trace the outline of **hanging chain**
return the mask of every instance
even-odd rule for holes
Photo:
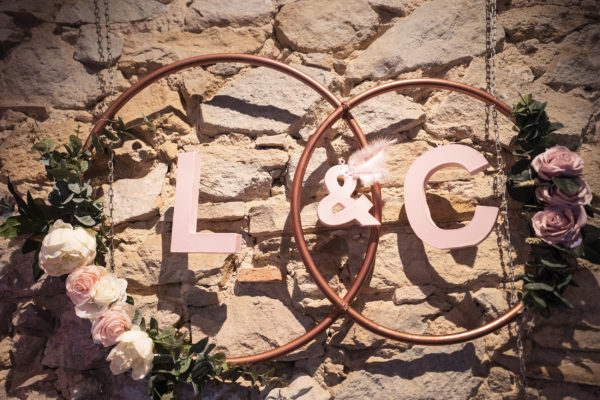
[[[94,0],[94,11],[96,27],[99,60],[101,64],[107,63],[108,69],[108,84],[100,74],[100,80],[105,92],[108,88],[110,99],[114,94],[114,75],[112,66],[113,60],[110,35],[111,36],[109,7],[108,0],[104,0],[105,37],[107,57],[104,56],[104,51],[100,10],[99,0]],[[109,143],[108,150],[108,207],[108,254],[109,258],[108,262],[110,271],[114,271],[115,264],[114,259],[114,192],[113,188],[114,178],[114,151]]]
[[[490,124],[490,113],[493,126],[497,166],[496,187],[501,197],[501,208],[504,215],[504,232],[506,240],[507,255],[509,266],[511,293],[510,302],[512,306],[516,305],[518,301],[517,291],[515,285],[515,279],[510,225],[508,213],[508,204],[506,192],[506,187],[507,179],[505,173],[505,164],[502,152],[502,147],[499,134],[498,119],[498,114],[495,106],[486,106],[486,133],[489,132]],[[497,33],[497,7],[496,0],[486,0],[486,89],[491,95],[496,96],[496,55]],[[518,321],[516,324],[516,347],[521,377],[521,382],[523,391],[527,388],[526,370],[522,337],[522,329],[521,325]]]

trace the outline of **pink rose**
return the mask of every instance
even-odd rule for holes
[[[582,173],[584,163],[579,154],[571,151],[566,147],[558,145],[548,149],[534,158],[531,163],[531,167],[535,170],[542,179],[549,180],[556,176],[562,175],[567,176],[574,176]]]
[[[111,346],[117,343],[117,338],[123,333],[131,329],[134,309],[130,304],[124,303],[116,303],[111,308],[106,310],[97,318],[92,322],[92,338],[95,343],[99,343],[106,347]]]
[[[90,299],[93,294],[93,290],[94,286],[107,272],[104,267],[93,265],[79,267],[69,274],[66,281],[66,293],[73,303],[77,306],[84,304]]]
[[[570,208],[572,207],[557,207],[547,208],[535,214],[532,219],[532,223],[536,236],[548,243],[553,244],[561,244],[568,248],[573,248],[581,244],[582,238],[580,231],[582,227],[586,225],[587,221],[587,216],[583,207],[581,206]]]
[[[536,197],[541,201],[553,206],[574,206],[578,205],[581,206],[590,204],[593,196],[592,192],[588,184],[580,178],[576,178],[576,180],[580,186],[577,192],[573,195],[569,195],[560,190],[555,184],[540,186],[536,188]]]

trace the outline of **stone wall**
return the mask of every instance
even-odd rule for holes
[[[295,339],[332,310],[304,268],[291,235],[289,196],[293,174],[307,139],[332,110],[315,92],[279,72],[237,64],[219,64],[178,73],[145,89],[119,113],[125,121],[136,123],[142,114],[158,119],[159,131],[137,128],[137,139],[123,141],[116,150],[116,272],[129,281],[129,291],[146,316],[155,315],[163,326],[174,325],[195,341],[207,335],[229,355],[238,356],[264,351]],[[193,55],[224,52],[257,54],[285,62],[314,77],[342,98],[391,80],[420,77],[441,77],[485,88],[485,17],[483,0],[127,0],[110,0],[115,91],[119,92],[156,68]],[[501,261],[496,231],[477,247],[443,252],[420,242],[412,232],[403,209],[403,178],[411,162],[426,150],[452,141],[472,145],[494,163],[493,144],[484,128],[484,107],[464,96],[441,91],[413,90],[376,97],[353,111],[369,139],[386,136],[398,138],[390,153],[391,174],[383,185],[383,227],[374,270],[354,305],[366,316],[390,328],[425,334],[442,334],[478,326],[506,310],[510,293],[510,270]],[[4,195],[9,175],[21,193],[47,194],[49,184],[29,149],[36,130],[63,143],[77,127],[85,134],[110,101],[103,83],[109,79],[107,67],[98,57],[92,0],[1,0],[0,5],[0,105],[12,107],[0,119],[0,189]],[[519,376],[513,326],[468,343],[441,347],[413,346],[386,340],[342,319],[312,344],[270,364],[287,377],[284,386],[261,393],[271,399],[516,399]],[[599,208],[600,13],[595,0],[499,0],[497,83],[499,97],[511,105],[527,92],[548,103],[550,117],[565,124],[560,137],[564,143],[578,143],[585,162],[585,177],[595,193],[594,205]],[[20,254],[21,239],[0,241],[0,398],[39,399],[145,399],[145,383],[109,373],[105,349],[91,343],[88,322],[75,317],[60,279],[45,277],[33,282],[30,255]],[[593,399],[600,397],[600,346],[599,265],[583,264],[574,276],[579,286],[565,292],[575,310],[555,310],[550,319],[530,316],[524,337],[529,397]],[[303,191],[303,222],[311,253],[331,286],[341,294],[350,286],[365,253],[368,229],[328,230],[316,223],[316,203],[324,196],[322,181],[326,169],[358,148],[346,126],[336,123],[312,157]],[[173,254],[169,251],[178,152],[200,152],[203,164],[198,225],[200,230],[243,233],[243,251],[237,255]],[[459,170],[442,170],[432,178],[427,194],[434,221],[447,228],[469,222],[476,204],[498,205],[493,192],[493,168],[472,177]],[[516,275],[528,256],[522,241],[530,234],[516,204],[511,203],[512,239],[517,251]],[[206,398],[244,399],[260,396],[246,387],[225,386],[212,390]],[[501,141],[507,150],[512,133],[508,121],[500,121]],[[106,184],[105,160],[100,160],[92,173]]]

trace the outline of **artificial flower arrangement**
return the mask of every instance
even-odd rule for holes
[[[22,248],[22,253],[35,252],[33,274],[36,281],[43,275],[65,278],[66,294],[74,305],[76,316],[91,320],[91,337],[94,343],[107,347],[114,346],[107,356],[112,374],[119,374],[131,370],[132,379],[140,380],[150,375],[147,394],[155,400],[176,399],[176,385],[183,383],[191,384],[196,394],[201,393],[208,383],[235,382],[241,377],[250,381],[253,386],[259,382],[266,385],[273,383],[272,370],[262,374],[244,365],[227,364],[224,353],[211,353],[216,346],[205,338],[194,344],[183,338],[173,326],[159,329],[157,320],[150,318],[148,327],[139,310],[135,309],[133,298],[127,295],[127,282],[104,267],[109,240],[104,225],[107,218],[103,211],[103,199],[97,196],[96,184],[84,178],[93,160],[107,151],[109,143],[119,141],[122,136],[132,137],[135,126],[127,127],[120,118],[105,128],[100,136],[91,135],[91,148],[87,148],[79,138],[79,129],[70,138],[63,151],[57,150],[53,139],[46,139],[34,144],[32,149],[40,154],[38,160],[44,165],[49,180],[55,184],[48,196],[49,205],[43,199],[34,199],[28,191],[26,201],[19,195],[9,179],[8,188],[16,203],[17,213],[6,218],[0,227],[0,237],[11,238],[28,235]],[[10,214],[14,207],[5,198],[0,205]],[[144,124],[153,130],[157,129],[153,122],[144,117]]]
[[[548,316],[551,305],[559,304],[571,308],[571,303],[562,295],[567,286],[577,286],[572,277],[572,269],[577,266],[577,258],[583,258],[593,263],[600,264],[600,229],[587,223],[599,211],[591,206],[593,195],[589,186],[581,177],[584,165],[580,155],[565,146],[557,145],[550,134],[563,126],[558,123],[550,123],[545,110],[546,103],[537,102],[528,94],[514,107],[512,115],[518,128],[518,134],[515,138],[515,143],[521,148],[513,153],[520,159],[512,168],[508,180],[508,191],[515,200],[523,203],[523,209],[531,220],[532,236],[525,241],[533,247],[523,276],[523,302],[537,306],[543,315]]]

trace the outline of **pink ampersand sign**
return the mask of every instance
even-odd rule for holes
[[[330,194],[321,201],[318,206],[317,212],[319,220],[324,224],[330,226],[334,226],[344,224],[356,220],[361,226],[379,226],[381,223],[368,212],[373,207],[373,203],[366,197],[362,195],[357,199],[352,198],[351,196],[357,184],[356,180],[348,175],[348,165],[337,165],[329,169],[326,174],[324,179],[326,188]],[[342,210],[334,213],[333,208],[338,204],[342,206]],[[344,180],[343,185],[339,184],[338,180],[341,176]]]
[[[198,214],[199,189],[200,181],[200,156],[196,152],[178,153],[178,166],[175,195],[175,199],[171,245],[171,252],[198,253],[239,253],[241,249],[241,235],[234,233],[198,233],[196,230]]]
[[[438,227],[432,219],[426,199],[426,186],[431,176],[437,171],[445,167],[460,166],[464,168],[472,175],[485,170],[489,165],[486,159],[476,150],[464,145],[451,144],[432,149],[420,156],[411,166],[406,176],[404,185],[405,189],[405,206],[409,222],[416,235],[425,242],[439,249],[447,249],[467,247],[477,245],[487,237],[493,228],[499,211],[497,207],[477,206],[472,221],[466,226],[456,229],[443,229]]]

